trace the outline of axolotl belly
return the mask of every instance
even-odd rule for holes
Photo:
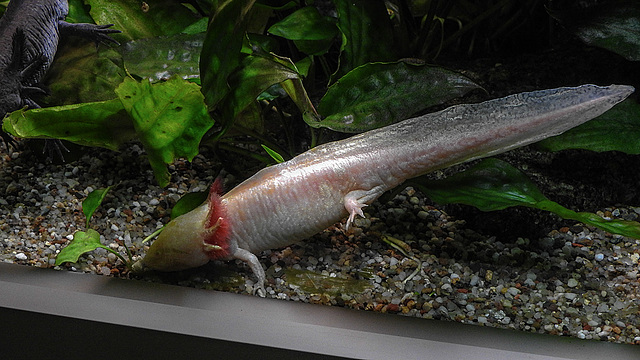
[[[263,169],[222,196],[217,189],[211,189],[209,201],[194,210],[171,221],[152,245],[144,258],[134,265],[134,270],[149,269],[164,271],[174,271],[203,265],[212,259],[240,259],[246,261],[258,279],[257,286],[261,288],[265,279],[264,271],[255,254],[263,250],[284,247],[317,233],[348,216],[346,227],[350,226],[356,216],[363,216],[362,208],[407,179],[459,163],[497,154],[559,134],[602,114],[634,91],[631,86],[615,85],[604,87],[585,85],[579,87],[554,89],[522,93],[480,103],[454,106],[441,111],[406,120],[386,127],[356,135],[347,139],[318,146],[288,161]]]

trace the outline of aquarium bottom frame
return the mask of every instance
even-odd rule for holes
[[[543,335],[442,321],[429,320],[286,301],[139,281],[0,263],[0,351],[4,358],[55,357],[73,358],[93,355],[100,348],[106,357],[126,358],[137,356],[167,358],[194,358],[199,355],[211,358],[249,358],[308,359],[312,358],[425,359],[640,359],[640,347],[556,336]]]

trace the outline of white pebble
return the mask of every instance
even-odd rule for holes
[[[27,260],[27,255],[26,255],[23,253],[19,253],[15,255],[16,259],[21,260]]]
[[[601,253],[599,253],[595,255],[594,259],[597,261],[602,261],[604,259],[604,255]]]

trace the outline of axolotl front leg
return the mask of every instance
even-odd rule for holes
[[[313,235],[348,215],[347,226],[351,226],[357,216],[363,216],[362,208],[376,199],[385,191],[398,185],[404,180],[455,164],[497,154],[559,134],[602,114],[634,91],[631,86],[613,85],[606,87],[585,85],[574,88],[561,88],[518,94],[477,104],[453,106],[439,112],[425,115],[314,148],[288,161],[262,170],[221,197],[216,184],[207,203],[171,221],[150,248],[145,257],[133,266],[135,271],[145,268],[163,271],[172,271],[202,266],[212,259],[228,260],[239,259],[247,263],[257,277],[256,288],[264,293],[265,273],[255,254],[266,249],[281,248]]]

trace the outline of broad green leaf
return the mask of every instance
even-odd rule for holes
[[[419,189],[437,203],[441,204],[458,203],[474,206],[483,211],[491,211],[504,209],[513,206],[525,206],[550,211],[566,219],[576,220],[602,229],[609,232],[640,239],[640,223],[618,219],[610,220],[604,219],[596,214],[585,212],[575,212],[547,199],[533,183],[521,172],[507,163],[498,159],[490,158],[482,161],[468,170],[444,179],[435,181],[422,178],[411,180],[411,184]]]
[[[91,7],[90,13],[97,24],[115,24],[113,28],[121,30],[123,34],[117,34],[116,38],[129,40],[153,37],[157,36],[178,34],[199,19],[187,8],[176,1],[170,0],[148,1],[148,9],[143,9],[141,2],[132,0],[85,0]]]
[[[205,33],[207,30],[209,19],[208,17],[203,17],[198,20],[184,29],[182,31],[183,34],[195,35],[196,34]]]
[[[258,0],[257,3],[258,5],[274,9],[275,10],[285,10],[297,6],[296,1],[292,0]]]
[[[65,19],[65,21],[72,23],[92,23],[94,22],[90,15],[87,7],[85,7],[83,0],[69,0],[68,2],[69,8],[69,12]]]
[[[325,16],[322,16],[316,8],[311,6],[307,6],[300,9],[270,27],[267,31],[274,35],[282,37],[289,40],[320,40],[333,39],[338,33],[338,29],[333,19]]]
[[[339,69],[332,77],[332,81],[340,78],[355,68],[370,62],[379,62],[394,61],[401,57],[394,45],[393,28],[384,1],[380,0],[334,0],[338,16],[338,27],[342,34],[341,56]]]
[[[55,61],[47,74],[46,82],[50,90],[51,95],[46,97],[44,105],[59,105],[84,103],[108,100],[115,98],[114,90],[122,81],[126,74],[122,66],[122,57],[114,49],[100,46],[98,52],[94,43],[88,43],[80,47],[74,47],[68,46],[58,52]]]
[[[320,121],[320,117],[308,96],[301,79],[289,79],[284,81],[280,84],[281,86],[300,110],[304,120],[308,125],[315,126]]]
[[[262,148],[268,153],[268,155],[278,163],[280,163],[284,162],[284,158],[277,152],[266,146],[267,145],[261,144]]]
[[[260,56],[249,56],[244,59],[241,69],[232,75],[228,80],[232,90],[229,95],[229,99],[224,103],[225,112],[232,120],[253,103],[259,95],[275,84],[279,84],[288,79],[299,79],[299,75],[295,70],[295,66],[287,59],[281,58],[268,54],[263,54]]]
[[[73,239],[67,246],[60,251],[56,257],[55,265],[60,265],[66,262],[76,263],[82,254],[92,251],[98,248],[103,248],[111,252],[115,252],[107,246],[101,244],[100,239],[100,235],[97,231],[90,229],[86,232],[78,231],[74,234]]]
[[[131,119],[118,99],[108,101],[78,104],[28,110],[17,110],[4,119],[3,130],[19,138],[29,138],[60,139],[70,141],[81,145],[101,147],[117,151],[121,144],[134,138],[136,134]]]
[[[109,190],[113,187],[111,186],[104,189],[99,189],[92,191],[82,203],[83,214],[85,215],[86,219],[86,226],[88,229],[90,220],[92,216],[95,211],[101,204]]]
[[[584,8],[573,8],[557,9],[552,6],[550,10],[551,15],[561,21],[564,25],[584,42],[590,45],[600,47],[614,52],[632,61],[640,61],[640,2],[634,1],[608,1]]]
[[[207,200],[208,194],[207,190],[200,192],[192,192],[186,194],[178,200],[174,206],[171,211],[171,219],[175,219],[179,216],[189,212],[199,206]]]
[[[193,35],[182,34],[130,41],[118,48],[128,72],[139,77],[157,80],[166,79],[175,76],[186,78],[194,78],[199,77],[199,61],[205,35],[201,33]]]
[[[599,117],[566,132],[561,135],[549,138],[537,143],[538,147],[548,151],[557,151],[567,149],[585,149],[599,152],[616,150],[631,154],[640,154],[640,104],[636,103],[634,99],[627,99]]]
[[[311,126],[324,127],[343,132],[361,132],[387,125],[407,118],[419,111],[463,95],[472,90],[481,88],[469,79],[455,72],[434,66],[409,64],[404,62],[395,63],[369,63],[354,69],[330,87],[318,106],[318,112],[326,118],[318,124],[309,123]]]
[[[173,162],[176,157],[184,157],[190,160],[198,153],[198,149],[201,138],[213,124],[206,107],[199,86],[181,79],[173,78],[166,82],[151,85],[147,80],[140,83],[128,78],[118,88],[116,92],[125,108],[131,117],[137,134],[144,146],[158,183],[164,187],[169,183],[169,175],[165,165]]]
[[[244,56],[241,52],[243,40],[248,26],[249,14],[256,0],[227,0],[219,4],[209,25],[200,59],[200,74],[202,86],[202,91],[209,109],[213,110],[217,108],[219,103],[231,90],[227,81],[229,76],[241,63]]]

